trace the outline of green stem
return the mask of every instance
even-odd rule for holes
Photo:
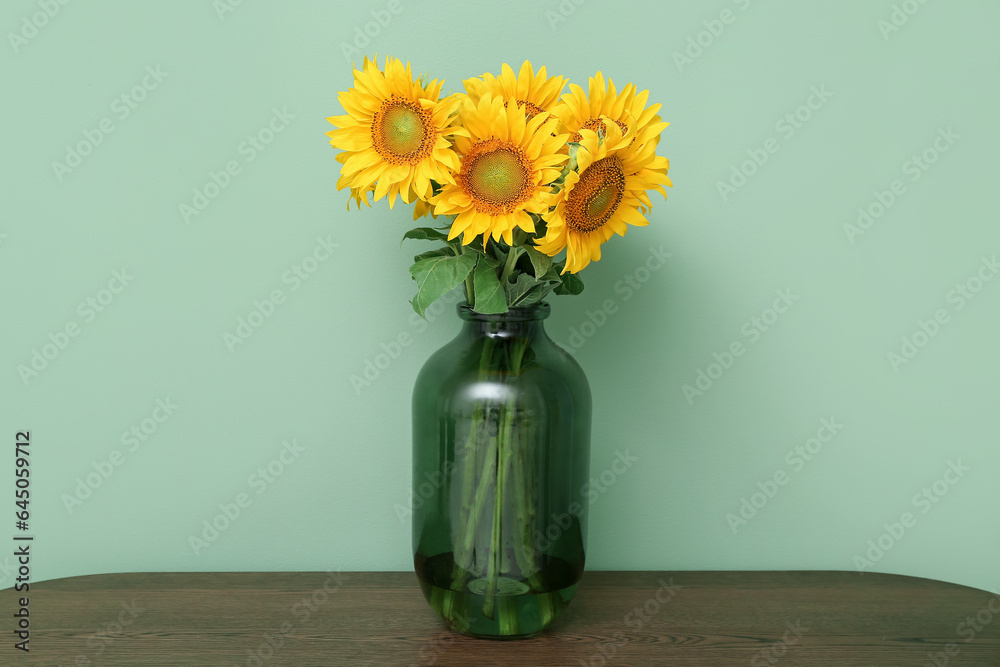
[[[476,448],[481,422],[484,416],[482,406],[478,404],[474,410],[464,451],[464,460],[462,492],[460,515],[460,525],[465,525],[472,506],[476,456]],[[471,567],[470,556],[467,552],[456,550],[454,561],[456,566],[466,569]]]
[[[479,402],[474,409],[471,423],[465,446],[460,517],[460,526],[469,526],[475,485],[476,454],[480,430],[485,424],[485,405]],[[457,545],[454,561],[456,568],[461,568],[462,571],[455,572],[455,582],[463,582],[471,567],[471,543],[462,542]],[[496,347],[492,338],[485,337],[479,364],[479,380],[484,381],[488,377]],[[460,584],[456,590],[462,590]]]
[[[469,272],[464,281],[464,289],[466,300],[470,307],[474,307],[474,291],[473,272]],[[449,248],[453,255],[458,256],[465,252],[463,247],[460,242],[460,238],[455,240],[446,242],[447,247]]]
[[[516,263],[518,258],[523,251],[521,247],[516,246],[511,248],[508,253],[502,274],[500,279],[501,285],[506,285],[509,277]]]
[[[466,301],[470,307],[474,307],[474,299],[475,295],[474,290],[473,275],[471,271],[465,278],[465,287]]]
[[[494,475],[493,466],[496,462],[497,438],[491,438],[489,447],[486,453],[483,468],[477,485],[472,507],[465,526],[461,547],[464,553],[470,553],[475,539],[476,520],[485,505],[486,496],[489,486],[486,481]],[[462,582],[466,573],[460,573]]]
[[[492,528],[487,570],[487,582],[483,610],[484,615],[491,620],[494,616],[493,606],[497,590],[501,556],[502,552],[503,520],[502,516],[505,492],[504,492],[508,466],[511,458],[510,451],[510,431],[513,411],[505,404],[501,411],[502,426],[496,437],[497,442],[496,453],[496,477],[494,487],[494,500]]]
[[[534,524],[534,508],[532,493],[531,470],[529,452],[531,448],[529,440],[531,433],[523,421],[519,425],[515,461],[515,471],[513,475],[514,491],[517,506],[518,526],[519,530],[515,532],[516,543],[515,554],[518,566],[522,577],[528,579],[532,587],[538,590],[538,567],[532,542],[532,528]]]
[[[496,457],[496,476],[494,484],[494,508],[483,614],[488,618],[493,618],[493,608],[498,584],[499,568],[502,550],[502,514],[505,496],[506,469],[511,459],[511,447],[510,438],[516,403],[516,385],[510,391],[506,401],[502,407],[502,424],[496,436],[497,446],[493,447],[491,442],[491,449]],[[522,359],[528,343],[528,338],[516,338],[514,344],[509,374],[515,378],[520,374]],[[480,482],[482,487],[486,486],[484,477]]]
[[[533,491],[535,487],[531,454],[534,450],[531,441],[531,425],[523,418],[518,425],[517,447],[515,460],[514,481],[519,530],[515,531],[515,552],[522,579],[526,580],[531,590],[537,593],[546,593],[545,584],[542,578],[533,541],[533,535],[536,517]],[[546,595],[538,595],[539,611],[546,625],[555,615],[552,599]]]
[[[462,518],[464,525],[461,533],[462,539],[457,545],[460,556],[467,565],[464,569],[460,569],[454,582],[454,590],[462,590],[466,579],[471,574],[473,545],[476,537],[478,519],[484,508],[489,487],[488,481],[494,476],[494,466],[496,462],[497,441],[495,437],[491,437],[483,459],[483,466],[478,481],[475,477],[475,456],[466,462],[466,476],[463,481],[465,493],[471,493],[471,489],[476,489],[471,508]],[[485,348],[480,364],[480,380],[486,380],[495,367],[500,368],[504,350],[491,338],[487,337],[491,351],[488,357]],[[484,428],[488,428],[490,408],[484,400],[478,405],[482,412],[482,423]],[[478,454],[478,440],[473,451]],[[478,427],[475,432],[478,438]]]

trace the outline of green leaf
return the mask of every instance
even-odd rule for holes
[[[538,303],[555,285],[549,281],[541,281],[525,273],[519,273],[514,284],[508,283],[505,287],[507,301],[510,307],[523,307]]]
[[[460,251],[461,252],[466,254],[470,254],[476,257],[484,255],[484,250],[470,244],[471,245],[463,246],[459,245]],[[457,244],[457,239],[452,242]]]
[[[524,249],[531,262],[534,272],[535,278],[540,278],[550,271],[553,264],[552,258],[539,251],[535,248],[530,246],[525,246]]]
[[[415,256],[414,257],[414,264],[424,259],[439,257],[451,256],[454,254],[449,246],[445,246],[421,253]]]
[[[474,293],[474,303],[473,310],[482,314],[495,314],[507,312],[508,308],[505,293],[496,273],[499,262],[484,254],[479,256],[473,277]]]
[[[542,280],[550,282],[556,285],[561,284],[562,280],[559,273],[559,265],[554,265],[542,276]]]
[[[411,229],[404,234],[403,240],[409,239],[428,240],[434,240],[447,241],[447,233],[444,231],[428,227],[420,227]]]
[[[417,283],[417,292],[412,302],[414,310],[423,317],[426,309],[439,298],[462,283],[476,265],[476,255],[472,254],[428,257],[414,263],[410,268],[410,272],[413,278]]]
[[[555,293],[559,295],[579,295],[584,289],[584,284],[577,274],[569,273],[559,274],[560,284],[555,289]],[[557,271],[562,271],[565,262],[561,262],[553,267]]]

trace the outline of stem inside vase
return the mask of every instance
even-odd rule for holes
[[[511,570],[510,556],[504,545],[504,524],[515,537],[513,552],[521,579],[533,578],[536,573],[534,551],[531,542],[534,500],[528,465],[531,459],[526,429],[518,423],[516,383],[520,374],[528,339],[520,336],[505,338],[485,336],[478,370],[480,380],[502,381],[510,389],[499,404],[484,397],[475,404],[465,447],[462,474],[460,521],[461,534],[455,549],[455,590],[463,590],[469,576],[480,571],[484,559],[486,567],[483,595],[483,616],[494,619],[500,578]],[[489,535],[484,555],[476,550],[477,536],[489,518]],[[513,496],[514,515],[504,516],[509,494]],[[476,464],[478,450],[482,441],[486,448],[480,469]],[[492,490],[493,498],[491,512],[486,514],[487,500]],[[491,422],[495,414],[496,420],[495,431]]]

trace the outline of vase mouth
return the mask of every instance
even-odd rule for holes
[[[543,320],[549,316],[551,311],[550,305],[546,302],[542,302],[526,307],[512,307],[506,313],[494,314],[482,314],[474,311],[469,303],[464,302],[458,304],[457,309],[460,318],[467,321],[488,322],[523,322]]]

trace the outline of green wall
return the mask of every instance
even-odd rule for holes
[[[603,490],[591,507],[590,569],[862,569],[932,577],[992,590],[999,586],[998,449],[1000,286],[995,262],[1000,249],[997,2],[866,1],[828,3],[753,0],[692,2],[380,0],[357,2],[234,0],[145,3],[10,0],[0,10],[4,140],[0,262],[2,328],[0,485],[13,486],[14,432],[30,428],[36,578],[134,570],[409,569],[409,393],[420,364],[459,328],[452,305],[424,324],[411,313],[408,262],[418,244],[399,247],[409,210],[346,212],[325,117],[341,113],[336,92],[351,85],[350,51],[398,55],[460,90],[462,79],[527,59],[582,84],[596,71],[649,89],[671,123],[661,143],[676,187],[654,209],[650,224],[606,245],[603,260],[584,271],[585,294],[553,299],[550,335],[573,350],[591,380],[595,404],[593,471]],[[212,541],[193,548],[190,539],[221,513],[220,503],[236,518]],[[368,385],[351,381],[377,360],[383,367]],[[97,145],[76,161],[66,150],[82,142]],[[10,563],[0,558],[0,586],[11,586]],[[241,331],[240,317],[261,325]]]

